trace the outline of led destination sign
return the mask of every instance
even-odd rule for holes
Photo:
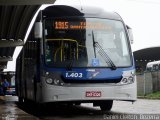
[[[106,29],[111,30],[112,28],[112,27],[105,23],[101,22],[84,22],[80,21],[80,22],[75,21],[77,22],[62,21],[55,21],[53,24],[54,29]]]

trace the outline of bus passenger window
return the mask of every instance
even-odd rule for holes
[[[156,65],[153,65],[153,71],[157,71],[158,69],[158,64],[154,64]]]
[[[160,63],[158,66],[158,70],[160,70]]]

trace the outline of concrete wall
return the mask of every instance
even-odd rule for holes
[[[144,75],[137,75],[137,93],[139,96],[144,95]]]
[[[151,73],[145,73],[141,75],[137,75],[137,93],[140,97],[140,95],[145,95],[153,92],[152,77]]]
[[[160,91],[160,71],[156,71],[158,72],[145,72],[145,73],[140,75],[139,73],[137,76],[137,94],[140,95],[145,95],[153,92]]]
[[[156,71],[158,72],[151,72],[152,76],[153,86],[153,92],[160,91],[160,71]]]

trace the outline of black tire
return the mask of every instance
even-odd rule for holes
[[[112,107],[113,103],[113,100],[109,100],[105,101],[101,103],[100,102],[100,107],[102,111],[110,111]]]

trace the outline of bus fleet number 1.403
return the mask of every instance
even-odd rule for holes
[[[82,78],[83,76],[83,74],[81,73],[73,72],[75,73],[71,72],[72,73],[68,72],[66,74],[66,78]]]

